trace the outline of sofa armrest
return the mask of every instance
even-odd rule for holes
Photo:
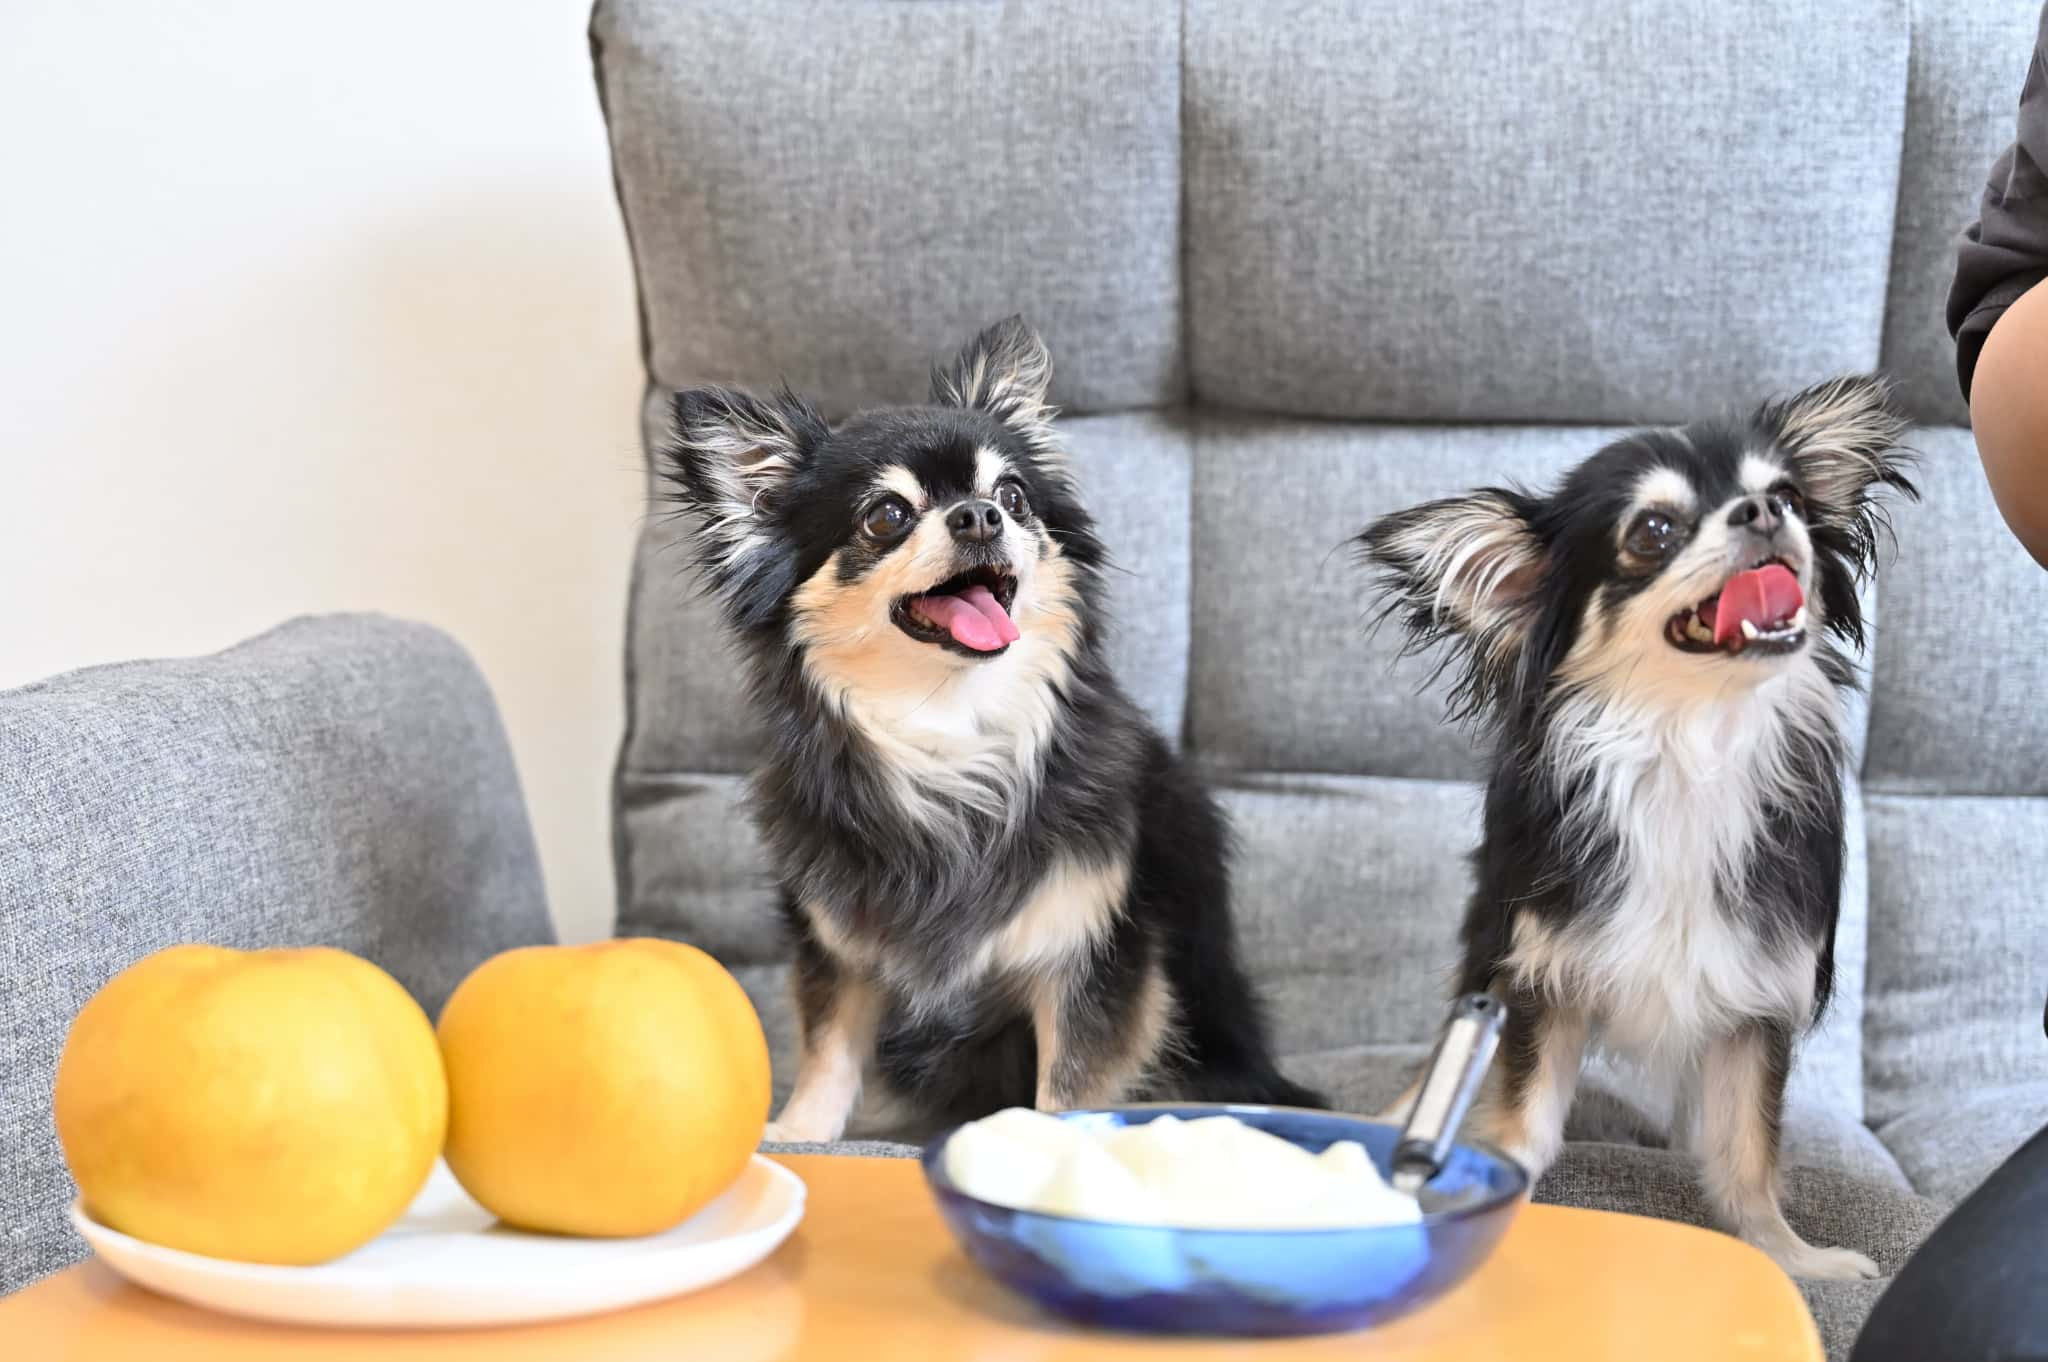
[[[487,684],[459,646],[433,629],[374,616],[301,618],[218,655],[97,667],[0,694],[0,1293],[84,1255],[62,1218],[72,1187],[55,1140],[50,1111],[51,1078],[71,1017],[112,974],[144,955],[177,942],[202,941],[237,947],[325,944],[354,951],[390,970],[432,1013],[471,966],[497,950],[551,939],[539,867],[510,753]]]

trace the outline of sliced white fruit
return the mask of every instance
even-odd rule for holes
[[[1341,1141],[1317,1155],[1225,1115],[1183,1122],[1166,1116],[1143,1125],[1113,1131],[1068,1124],[1054,1131],[1050,1117],[1011,1110],[962,1127],[949,1138],[946,1169],[962,1192],[1000,1204],[1096,1220],[1203,1228],[1279,1229],[1414,1223],[1421,1215],[1415,1199],[1388,1186],[1363,1147]]]
[[[1739,622],[1745,640],[1753,641],[1759,637],[1759,632],[1754,624],[1745,618]]]

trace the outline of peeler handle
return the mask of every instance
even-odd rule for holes
[[[1488,993],[1472,993],[1457,1000],[1423,1077],[1416,1101],[1402,1132],[1393,1157],[1393,1183],[1397,1188],[1412,1193],[1437,1175],[1448,1157],[1451,1146],[1493,1058],[1506,1016],[1506,1005]]]

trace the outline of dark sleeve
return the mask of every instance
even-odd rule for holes
[[[2013,301],[2048,275],[2048,77],[2048,8],[2044,8],[2040,30],[2020,99],[2015,140],[1994,164],[1981,200],[1979,217],[1965,229],[1958,247],[1957,266],[1947,304],[1947,324],[1957,346],[1958,375],[1967,399],[1978,355],[1991,327]]]

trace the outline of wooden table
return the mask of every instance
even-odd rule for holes
[[[737,1279],[698,1295],[587,1320],[509,1329],[416,1333],[304,1330],[219,1316],[132,1287],[92,1260],[0,1301],[0,1356],[38,1362],[256,1362],[393,1356],[420,1362],[782,1362],[847,1359],[851,1362],[1137,1362],[1145,1358],[1370,1359],[1374,1362],[1622,1362],[1822,1361],[1818,1334],[1793,1283],[1760,1252],[1724,1235],[1650,1219],[1547,1206],[1525,1207],[1491,1260],[1459,1289],[1424,1311],[1367,1333],[1259,1342],[1132,1337],[1079,1330],[1045,1316],[983,1277],[964,1259],[943,1227],[913,1160],[785,1157],[810,1188],[807,1219],[776,1255]]]

